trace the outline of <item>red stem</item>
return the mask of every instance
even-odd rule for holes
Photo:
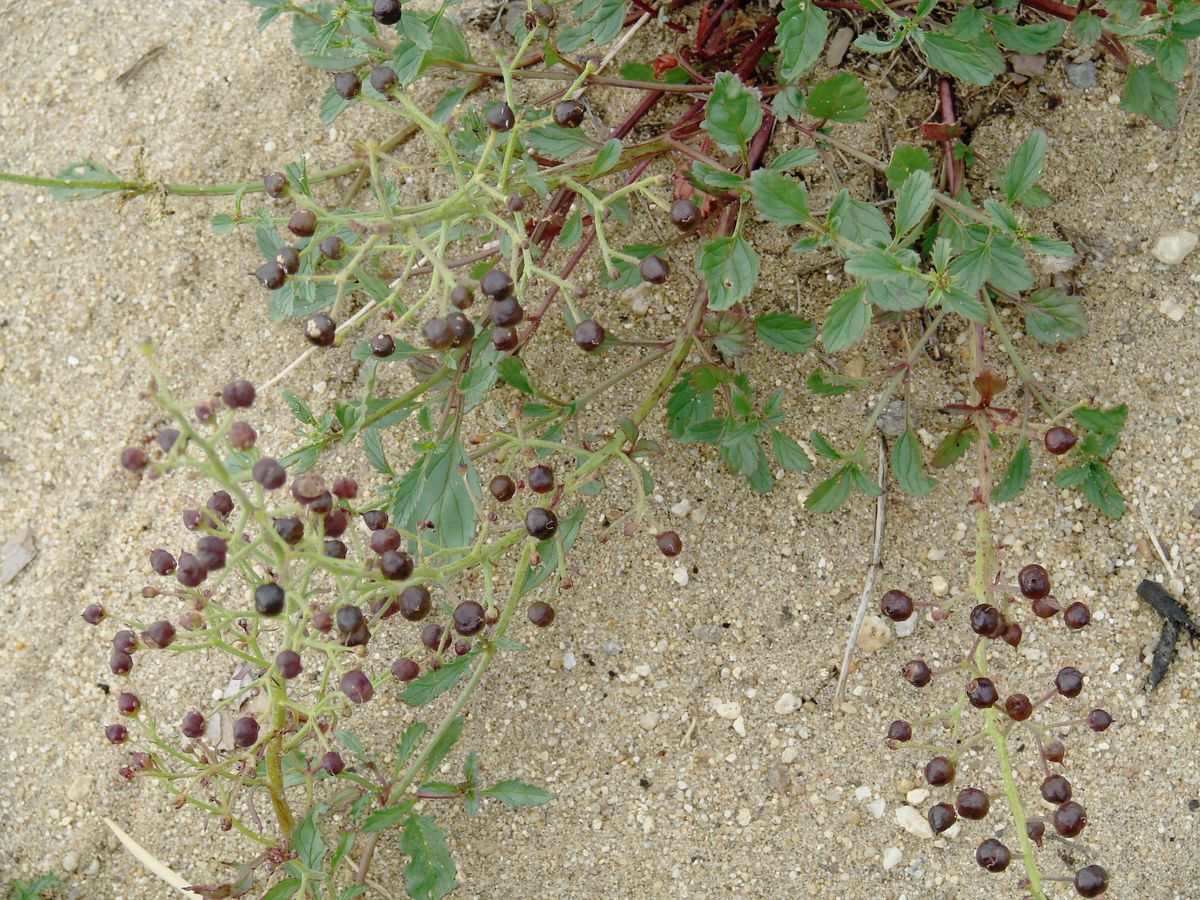
[[[954,158],[954,149],[952,139],[942,140],[944,169],[946,177],[947,192],[952,198],[957,195],[962,175],[960,162]],[[939,92],[941,121],[947,125],[953,125],[957,122],[954,104],[953,84],[948,77],[943,76],[939,80]]]

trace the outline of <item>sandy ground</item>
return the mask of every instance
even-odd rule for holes
[[[887,751],[880,737],[891,718],[920,716],[935,705],[895,676],[900,662],[919,655],[943,662],[966,649],[965,627],[930,624],[859,659],[845,706],[830,710],[838,660],[870,548],[873,511],[860,499],[832,518],[805,514],[801,499],[816,479],[789,475],[764,499],[734,481],[708,450],[686,449],[655,460],[654,523],[678,528],[685,541],[686,588],[646,539],[580,544],[576,584],[550,633],[530,635],[531,651],[506,658],[474,704],[461,750],[478,749],[489,774],[548,785],[558,801],[533,811],[439,812],[459,867],[460,896],[938,898],[1020,896],[1013,876],[983,876],[971,860],[974,845],[1004,824],[1001,811],[937,841],[905,833],[895,815],[920,780],[921,754]],[[103,742],[99,727],[113,717],[104,638],[76,617],[87,601],[139,610],[147,549],[181,541],[178,508],[206,491],[183,477],[135,484],[115,465],[119,448],[152,432],[160,419],[140,394],[147,377],[134,343],[150,336],[176,391],[198,397],[233,377],[269,378],[302,349],[295,326],[272,326],[246,272],[256,257],[247,236],[212,238],[206,222],[224,200],[52,203],[40,190],[0,186],[0,537],[30,527],[38,556],[0,595],[0,882],[56,870],[73,897],[164,898],[170,891],[120,850],[101,820],[111,816],[172,868],[199,882],[218,880],[247,849],[190,812],[173,812],[154,787],[116,777],[123,755]],[[1045,77],[1009,89],[973,139],[982,163],[997,163],[1034,124],[1049,131],[1052,152],[1044,184],[1059,202],[1037,225],[1084,238],[1103,252],[1077,279],[1092,326],[1087,338],[1058,354],[1018,341],[1037,373],[1067,396],[1130,404],[1129,427],[1113,467],[1129,498],[1146,495],[1148,513],[1193,599],[1199,523],[1200,254],[1168,270],[1148,256],[1149,241],[1165,228],[1200,226],[1197,110],[1175,134],[1127,118],[1116,106],[1119,76],[1099,58],[1100,86],[1083,92],[1067,85],[1055,56]],[[298,65],[283,28],[254,32],[255,10],[235,1],[56,3],[7,2],[0,10],[0,169],[45,174],[87,154],[126,174],[142,159],[148,174],[176,181],[235,181],[283,164],[308,145],[318,163],[336,158],[376,121],[347,115],[332,132],[315,115],[324,77]],[[1158,625],[1133,597],[1139,579],[1163,574],[1136,515],[1110,522],[1049,484],[1050,464],[1039,455],[1030,490],[995,516],[1011,571],[1035,559],[1050,568],[1059,597],[1087,600],[1096,621],[1083,635],[1042,626],[996,671],[1002,686],[1039,693],[1065,663],[1089,673],[1085,696],[1118,717],[1108,734],[1071,739],[1068,771],[1091,821],[1080,843],[1048,843],[1042,870],[1059,875],[1096,860],[1113,874],[1112,898],[1200,897],[1200,775],[1197,656],[1184,642],[1169,677],[1152,696],[1143,693],[1144,653]],[[931,499],[891,498],[881,583],[927,596],[940,580],[956,592],[967,579],[969,472],[960,466]],[[864,397],[817,400],[802,387],[815,355],[784,363],[763,353],[752,365],[758,383],[785,388],[795,435],[817,424],[845,440],[861,429]],[[183,711],[228,674],[148,663],[137,689],[162,710]],[[333,354],[298,370],[292,387],[317,407],[354,390],[354,369]],[[786,238],[760,229],[769,258],[754,310],[796,304]],[[899,103],[856,131],[867,145],[883,125],[900,140],[929,109]],[[277,393],[255,408],[263,440],[288,445],[289,418]],[[891,359],[891,331],[879,328],[865,346],[833,362],[877,369]],[[383,748],[407,711],[383,697],[373,712],[371,742]],[[817,319],[835,288],[821,271],[805,278],[799,309]],[[940,403],[957,387],[959,367],[924,370],[920,395]],[[112,78],[158,43],[168,49],[123,89]],[[996,790],[999,778],[985,756],[967,759],[968,782]],[[1027,797],[1036,797],[1036,758],[1024,744],[1014,752]],[[399,851],[386,839],[377,876],[398,885]],[[920,426],[941,435],[945,423],[922,410]],[[736,722],[716,714],[715,703],[740,704]],[[1159,311],[1166,300],[1184,307],[1181,322]],[[569,349],[565,377],[587,375]],[[895,847],[902,862],[885,871],[883,851]],[[922,814],[941,794],[910,797]],[[668,293],[653,315],[679,311]],[[669,510],[684,499],[693,511],[681,518]]]

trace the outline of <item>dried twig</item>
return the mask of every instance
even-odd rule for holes
[[[163,53],[167,49],[167,44],[160,44],[150,49],[129,68],[115,78],[115,83],[122,87],[135,77],[143,68]]]
[[[848,677],[858,636],[863,623],[873,590],[877,573],[881,565],[882,549],[887,493],[887,463],[884,440],[880,436],[879,441],[878,463],[879,481],[881,492],[877,500],[874,541],[872,554],[854,623],[848,638],[838,682],[833,701],[833,708],[838,709]]]
[[[103,821],[118,839],[129,853],[134,857],[151,873],[164,882],[177,890],[186,897],[192,898],[200,896],[187,889],[189,882],[168,867],[139,844],[126,832],[110,818],[104,816]]]

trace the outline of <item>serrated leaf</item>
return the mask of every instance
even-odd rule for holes
[[[1035,128],[1018,148],[999,177],[999,185],[1008,203],[1016,203],[1035,185],[1041,174],[1045,150],[1046,140],[1045,133]]]
[[[1172,34],[1159,42],[1155,49],[1155,61],[1160,75],[1169,82],[1177,82],[1182,79],[1186,71],[1188,58],[1187,48],[1183,40]]]
[[[363,445],[369,464],[378,472],[384,475],[393,476],[394,472],[387,460],[382,444],[382,440],[380,430],[376,428],[367,428],[363,434]]]
[[[626,14],[627,4],[621,0],[585,0],[574,7],[573,12],[579,24],[559,28],[557,45],[560,50],[570,52],[578,49],[593,41],[600,46],[614,39],[620,31]]]
[[[759,273],[759,256],[740,233],[732,236],[715,237],[701,244],[696,251],[696,270],[704,282],[709,294],[709,308],[715,310],[726,309],[743,300],[751,293]]]
[[[830,305],[822,330],[821,339],[827,351],[833,353],[852,345],[862,338],[870,324],[871,316],[870,308],[864,300],[864,288],[860,285],[846,291]]]
[[[812,0],[785,0],[779,19],[777,41],[780,51],[780,73],[784,81],[795,81],[810,70],[819,58],[829,31],[829,15]]]
[[[1085,316],[1076,299],[1057,289],[1049,288],[1035,292],[1026,299],[1025,331],[1041,343],[1053,344],[1066,343],[1077,339],[1085,333],[1087,324]]]
[[[779,465],[789,471],[802,473],[809,471],[813,468],[813,463],[809,456],[799,444],[781,431],[775,429],[771,434],[771,447],[772,453]]]
[[[930,173],[919,169],[908,176],[896,194],[895,233],[898,238],[917,226],[921,222],[934,200],[934,190]]]
[[[1004,503],[1016,497],[1026,485],[1031,472],[1031,455],[1028,441],[1022,437],[1017,448],[1010,460],[1000,481],[992,490],[991,500],[996,503]]]
[[[393,765],[397,771],[400,769],[423,739],[427,729],[426,723],[418,721],[406,728],[397,743],[395,757]]]
[[[430,749],[424,768],[427,777],[435,770],[449,753],[457,742],[461,734],[464,723],[462,716],[457,716],[450,724]]]
[[[371,812],[366,818],[363,824],[363,833],[375,833],[387,830],[404,820],[410,815],[415,801],[410,799],[394,806],[378,809]]]
[[[807,321],[791,313],[780,311],[758,315],[754,320],[756,334],[763,343],[772,348],[794,355],[803,354],[814,342],[816,335],[814,326]]]
[[[1083,470],[1083,476],[1077,485],[1091,504],[1106,515],[1114,519],[1123,517],[1126,506],[1125,501],[1107,469],[1098,461],[1090,461],[1079,467]],[[1060,483],[1057,476],[1056,483]]]
[[[454,890],[456,886],[456,869],[445,843],[445,835],[432,817],[421,814],[414,814],[407,821],[400,837],[400,849],[410,859],[405,867],[406,885],[409,896],[415,900],[439,900]]]
[[[853,486],[853,477],[852,473],[853,465],[847,464],[817,486],[805,499],[805,507],[814,512],[822,513],[832,511],[840,507],[848,498]]]
[[[300,878],[289,878],[274,885],[262,895],[261,900],[288,900],[296,895],[303,883]]]
[[[468,655],[443,664],[440,669],[428,669],[408,684],[399,699],[408,705],[419,707],[427,704],[437,697],[451,689],[468,669],[472,655]]]
[[[881,213],[871,204],[850,198],[847,190],[843,189],[836,195],[827,215],[827,221],[840,235],[850,241],[869,247],[885,248],[890,244],[892,236],[891,229]]]
[[[780,154],[773,159],[767,168],[773,171],[782,172],[798,169],[816,162],[819,158],[819,153],[812,147],[798,147]]]
[[[923,458],[920,444],[915,433],[908,428],[893,444],[890,456],[891,467],[902,490],[915,497],[923,497],[935,489],[937,482],[926,474],[923,467]]]
[[[1007,15],[988,16],[994,34],[1000,45],[1017,53],[1028,54],[1037,54],[1044,53],[1060,43],[1067,24],[1066,19],[1059,19],[1019,26]]]
[[[1003,71],[1004,64],[993,44],[991,53],[981,52],[981,47],[941,33],[925,33],[921,47],[931,68],[953,76],[970,84],[985,85]]]
[[[1122,404],[1106,410],[1085,407],[1073,410],[1071,415],[1080,425],[1092,433],[1110,435],[1119,433],[1124,427],[1128,411],[1126,404]]]
[[[742,152],[762,123],[762,115],[759,105],[759,94],[757,89],[747,88],[738,76],[729,72],[721,72],[716,75],[705,109],[704,128],[718,145],[728,153]]]
[[[283,398],[295,417],[302,423],[313,426],[317,425],[317,420],[305,402],[290,390],[283,390]]]
[[[893,149],[889,163],[884,172],[889,188],[894,191],[898,190],[913,173],[920,172],[933,173],[933,163],[928,153],[921,148],[905,144],[898,144]]]
[[[330,124],[343,112],[350,106],[353,101],[342,98],[335,90],[330,84],[323,97],[319,109],[320,120],[325,124]]]
[[[1152,64],[1144,66],[1131,66],[1127,73],[1120,108],[1134,115],[1144,115],[1163,127],[1169,127],[1175,123],[1178,113],[1177,97],[1175,87],[1158,73]]]
[[[1102,23],[1100,18],[1094,14],[1083,10],[1077,14],[1070,24],[1073,39],[1080,45],[1086,45],[1094,43],[1098,40],[1102,32]]]
[[[421,458],[405,477],[391,486],[393,518],[406,529],[414,533],[422,522],[432,521],[434,526],[429,537],[440,545],[449,548],[464,547],[473,540],[476,528],[476,510],[470,496],[480,494],[476,470],[456,438],[450,438],[427,450]]]
[[[736,173],[719,170],[700,162],[696,160],[689,171],[689,179],[694,186],[706,192],[713,193],[735,192],[740,194],[747,188],[747,179]]]
[[[593,147],[593,143],[580,128],[565,128],[557,125],[547,124],[527,131],[524,136],[527,146],[539,155],[558,161],[565,160],[575,152]]]
[[[807,189],[800,181],[767,169],[759,169],[752,174],[750,181],[751,193],[759,213],[769,221],[784,226],[792,226],[802,224],[809,220]]]
[[[932,463],[935,468],[945,468],[951,465],[963,456],[978,437],[978,430],[973,425],[963,425],[948,434],[941,441],[935,450]]]
[[[448,123],[463,100],[467,95],[467,89],[462,87],[449,90],[439,99],[430,111],[430,118],[439,124],[444,124]]]
[[[531,395],[536,393],[530,381],[524,364],[521,358],[516,356],[510,356],[501,360],[498,365],[499,376],[511,387],[521,392]]]
[[[302,864],[311,870],[320,871],[326,851],[326,846],[316,822],[317,817],[326,809],[322,804],[312,808],[294,828],[291,835],[290,848],[297,856]]]
[[[622,145],[620,139],[612,138],[605,142],[598,153],[592,165],[591,174],[595,177],[610,171],[619,161],[622,150]]]
[[[810,433],[810,439],[817,454],[823,458],[836,461],[842,459],[842,455],[815,429]]]
[[[491,787],[483,791],[482,795],[496,800],[512,808],[523,808],[536,806],[544,804],[554,799],[553,795],[542,788],[525,783],[519,780],[512,779],[498,782]]]
[[[234,222],[231,215],[224,213],[220,213],[213,216],[210,222],[212,231],[215,236],[223,236],[232,232],[234,227]]]
[[[846,72],[840,72],[830,78],[813,85],[810,89],[806,99],[806,111],[815,118],[844,123],[860,121],[866,117],[868,110],[868,96],[864,85],[854,76]]]

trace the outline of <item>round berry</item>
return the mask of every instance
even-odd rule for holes
[[[514,496],[516,489],[513,479],[506,475],[497,475],[492,478],[489,484],[489,491],[494,498],[501,502],[506,502]]]
[[[1106,711],[1098,708],[1090,711],[1086,718],[1086,722],[1089,728],[1097,733],[1104,732],[1112,724],[1113,720],[1112,716]]]
[[[391,669],[394,678],[400,681],[408,682],[414,680],[418,675],[420,671],[420,667],[414,660],[406,658],[401,658],[393,661]]]
[[[175,640],[176,630],[171,621],[161,620],[152,623],[141,633],[142,641],[148,646],[154,649],[166,649]]]
[[[261,615],[272,617],[277,616],[284,611],[285,603],[285,592],[279,585],[273,582],[267,582],[256,587],[254,594],[255,610]]]
[[[138,697],[134,694],[130,692],[121,692],[118,697],[117,704],[118,710],[122,715],[131,716],[135,715],[138,711],[140,707],[140,702]]]
[[[515,115],[511,107],[506,103],[500,103],[489,108],[485,114],[485,122],[488,128],[499,133],[505,133],[511,130],[515,123]]]
[[[362,518],[365,525],[373,531],[380,530],[388,526],[389,520],[387,513],[381,510],[367,510],[362,512]]]
[[[1026,831],[1027,835],[1038,847],[1042,847],[1042,842],[1045,832],[1045,824],[1041,821],[1029,821],[1026,826]]]
[[[298,251],[294,247],[288,246],[284,246],[277,252],[275,260],[283,270],[287,274],[291,275],[296,273],[300,266],[300,256]]]
[[[506,206],[509,211],[515,213],[523,211],[525,206],[524,200],[519,193],[512,193],[506,199]]]
[[[293,679],[299,676],[302,671],[302,663],[300,655],[296,652],[291,650],[283,650],[275,657],[275,664],[280,674],[284,679],[289,680]]]
[[[287,274],[282,266],[276,261],[268,261],[263,263],[253,274],[263,288],[270,290],[275,290],[283,286],[286,281]]]
[[[1063,620],[1065,625],[1072,630],[1079,630],[1087,626],[1091,622],[1090,610],[1086,604],[1077,601],[1070,604],[1063,612]]]
[[[1065,748],[1061,741],[1055,740],[1046,745],[1043,749],[1042,755],[1048,762],[1061,763],[1065,756]]]
[[[247,716],[236,719],[233,725],[233,736],[235,747],[242,749],[249,748],[257,742],[259,733],[259,725],[253,717]]]
[[[1008,697],[1005,701],[1004,705],[1005,713],[1012,719],[1016,721],[1023,721],[1029,718],[1033,711],[1033,706],[1029,697],[1021,693],[1016,693]]]
[[[678,556],[681,552],[683,548],[682,542],[680,537],[675,531],[666,531],[656,535],[655,542],[658,549],[665,557],[672,558]]]
[[[1069,800],[1072,794],[1072,787],[1068,779],[1058,773],[1045,778],[1041,784],[1040,789],[1041,795],[1048,803],[1061,804]]]
[[[347,605],[338,609],[335,618],[338,631],[343,635],[351,634],[361,628],[364,624],[364,616],[360,607],[353,605]]]
[[[1084,829],[1087,823],[1086,811],[1083,806],[1074,801],[1067,801],[1058,807],[1050,818],[1055,829],[1061,837],[1072,838],[1078,836]]]
[[[1086,898],[1092,898],[1100,896],[1106,891],[1108,884],[1108,876],[1106,871],[1103,867],[1093,864],[1080,869],[1076,872],[1073,883],[1076,890],[1079,895]]]
[[[514,297],[505,297],[489,301],[488,310],[489,317],[495,326],[501,326],[510,328],[520,323],[523,319],[523,309]]]
[[[913,660],[904,664],[901,668],[901,675],[914,686],[919,687],[923,687],[927,685],[931,679],[932,672],[929,666],[922,660]]]
[[[1046,600],[1040,599],[1031,601],[1031,610],[1038,618],[1045,619],[1050,618],[1057,614],[1058,608],[1055,604]]]
[[[555,609],[550,605],[541,601],[536,601],[530,605],[527,613],[529,621],[538,628],[544,628],[548,627],[553,623],[555,616]]]
[[[115,675],[126,675],[132,670],[133,660],[129,653],[119,650],[114,649],[110,655],[109,665],[111,672]]]
[[[359,94],[361,89],[361,82],[357,75],[351,72],[340,72],[334,74],[334,89],[336,94],[344,100],[351,100]]]
[[[104,609],[98,604],[89,604],[80,615],[86,623],[90,625],[98,625],[100,621],[104,618]]]
[[[492,268],[485,272],[479,282],[479,291],[491,300],[502,300],[512,296],[514,285],[512,278],[504,271],[498,268]]]
[[[319,347],[332,347],[336,338],[336,325],[331,318],[321,313],[308,318],[304,325],[304,334],[309,343]]]
[[[689,199],[678,199],[672,204],[669,214],[672,224],[682,231],[692,228],[699,221],[699,211],[695,203]]]
[[[535,507],[528,510],[524,518],[525,527],[528,533],[539,540],[544,540],[553,536],[558,528],[558,521],[554,511],[540,507]]]
[[[605,341],[606,333],[603,327],[595,321],[589,319],[579,323],[574,330],[573,337],[574,342],[578,347],[586,352],[591,352],[601,347]]]
[[[254,463],[251,473],[254,480],[267,490],[274,490],[283,486],[286,482],[286,471],[278,461],[271,457],[262,457]]]
[[[180,433],[177,429],[166,427],[159,430],[156,435],[156,442],[165,453],[169,453],[176,444],[180,437]]]
[[[1073,667],[1064,667],[1057,674],[1055,680],[1056,688],[1061,695],[1070,698],[1078,696],[1083,686],[1083,675],[1079,670]]]
[[[339,476],[333,479],[331,490],[335,497],[345,500],[351,500],[357,497],[358,491],[358,485],[355,479],[345,476]]]
[[[976,851],[976,860],[979,865],[990,872],[1002,872],[1009,866],[1011,855],[1007,847],[997,839],[989,838],[980,844]]]
[[[264,189],[267,195],[273,199],[280,199],[286,195],[288,188],[288,183],[286,178],[282,172],[270,172],[263,176]]]
[[[403,542],[403,537],[396,529],[389,527],[372,532],[369,543],[371,549],[378,554],[382,554],[390,550],[397,550]]]
[[[289,545],[293,546],[302,539],[304,531],[303,523],[297,517],[280,517],[273,519],[273,526],[281,538]]]
[[[444,635],[444,629],[440,624],[434,623],[429,623],[421,630],[421,641],[424,646],[431,650],[435,651],[439,650],[442,646]]]
[[[107,740],[111,743],[116,744],[123,743],[128,737],[128,731],[124,725],[118,724],[111,724],[106,726],[104,730]]]
[[[184,509],[181,516],[184,527],[189,531],[194,531],[199,527],[201,519],[199,511],[192,509]]]
[[[1001,634],[1002,640],[1013,648],[1019,647],[1023,636],[1023,629],[1017,622],[1007,622]]]
[[[547,466],[540,464],[530,469],[526,477],[526,482],[530,489],[536,493],[547,493],[553,490],[555,482],[553,470]]]
[[[989,604],[978,604],[972,610],[970,616],[970,627],[978,635],[989,638],[997,637],[1003,629],[1003,618],[999,610]]]
[[[374,0],[372,8],[372,16],[380,25],[395,25],[400,21],[402,14],[402,8],[399,0]]]
[[[321,475],[315,472],[309,471],[301,474],[294,478],[291,491],[294,498],[299,502],[305,505],[309,505],[326,493],[325,481]]]
[[[652,284],[663,284],[669,276],[669,265],[658,256],[652,254],[643,258],[638,269],[642,280]]]
[[[558,102],[553,108],[552,112],[555,123],[562,127],[570,128],[577,127],[582,123],[586,109],[579,101],[572,99]]]
[[[130,447],[123,450],[120,455],[120,463],[122,467],[131,472],[137,473],[143,470],[146,466],[148,461],[145,454],[140,448]]]
[[[378,358],[385,358],[391,356],[395,351],[395,342],[392,336],[386,333],[379,333],[372,338],[369,345],[372,355]]]
[[[988,793],[976,788],[966,788],[960,791],[956,799],[956,808],[959,815],[966,819],[973,820],[981,820],[986,816],[990,808],[990,799]]]
[[[346,544],[340,540],[332,539],[324,539],[322,548],[325,555],[336,559],[345,559],[348,554],[348,548]]]
[[[910,724],[903,720],[895,720],[889,726],[887,732],[887,739],[899,742],[907,742],[911,740],[912,736],[912,729]]]
[[[311,513],[321,518],[324,529],[324,518],[330,514],[333,508],[333,496],[329,491],[325,491],[308,505]]]
[[[116,632],[113,637],[111,642],[113,649],[120,652],[131,653],[136,649],[137,643],[137,638],[133,631],[127,629],[123,629]]]
[[[197,557],[190,553],[182,552],[179,557],[175,574],[178,582],[186,588],[194,588],[199,586],[207,576],[207,571],[200,562]]]
[[[931,786],[943,786],[953,781],[955,774],[955,764],[944,756],[936,756],[929,761],[924,768],[924,778]]]
[[[354,669],[347,672],[341,677],[340,686],[343,693],[354,703],[359,704],[369,701],[373,695],[373,686],[369,678],[359,669]]]
[[[412,558],[406,553],[394,550],[389,550],[380,556],[380,569],[385,578],[392,580],[403,580],[409,577],[413,571],[414,565]]]
[[[231,408],[247,408],[253,405],[256,394],[253,386],[248,380],[243,379],[230,382],[223,387],[221,397],[224,404]]]
[[[444,350],[449,348],[453,341],[453,334],[445,318],[435,317],[426,321],[421,329],[425,341],[430,348],[436,350]]]
[[[464,310],[470,307],[473,301],[473,292],[468,286],[458,285],[451,290],[449,297],[451,305],[460,310]]]
[[[244,451],[254,446],[257,438],[257,433],[253,427],[246,422],[236,421],[231,424],[227,436],[231,445],[235,450]]]
[[[426,587],[421,585],[410,585],[403,590],[399,597],[399,611],[403,618],[410,621],[419,621],[425,618],[431,610],[432,604],[430,593]]]
[[[207,572],[211,572],[221,569],[226,565],[227,543],[224,539],[211,535],[205,535],[197,541],[196,558]]]
[[[1029,564],[1021,569],[1018,575],[1018,583],[1020,591],[1027,599],[1038,600],[1045,598],[1050,592],[1050,583],[1048,574],[1045,568],[1037,564]]]
[[[459,640],[454,643],[454,650],[457,656],[465,656],[471,651],[471,643],[468,641]]]
[[[460,603],[455,607],[453,614],[454,627],[457,633],[464,636],[473,636],[483,629],[485,612],[481,604],[473,600],[468,600]]]
[[[390,66],[382,65],[372,69],[369,76],[371,87],[381,94],[387,95],[398,83],[398,79],[395,71]]]
[[[966,687],[966,694],[971,705],[976,708],[983,709],[991,708],[998,700],[998,693],[994,684],[991,680],[985,677],[981,677],[970,680]]]
[[[318,766],[318,770],[336,778],[345,768],[344,762],[340,754],[335,751],[327,751],[321,758]]]
[[[229,493],[223,490],[218,490],[209,497],[206,503],[206,508],[222,518],[226,517],[234,510],[234,503]]]
[[[1064,454],[1073,448],[1077,441],[1076,435],[1070,430],[1061,426],[1056,426],[1047,430],[1044,436],[1044,445],[1051,454],[1058,455]]]
[[[475,328],[471,320],[461,313],[456,312],[447,314],[445,320],[452,336],[452,346],[460,347],[471,342],[475,335]]]
[[[927,819],[934,833],[940,834],[949,829],[957,819],[957,815],[953,806],[944,802],[940,802],[933,805],[927,813]]]
[[[287,224],[288,230],[298,237],[310,237],[315,231],[317,224],[315,213],[305,209],[301,209],[293,213]]]
[[[497,326],[493,328],[491,335],[491,340],[494,348],[499,351],[504,352],[510,351],[516,348],[519,342],[519,338],[515,329],[508,327]]]
[[[893,589],[886,592],[881,598],[880,607],[883,614],[893,621],[900,622],[908,620],[914,612],[914,603],[910,595],[902,591]]]
[[[155,549],[150,552],[149,559],[152,568],[158,575],[163,576],[171,574],[176,569],[176,560],[168,551],[161,549]]]
[[[327,634],[333,629],[333,620],[329,613],[323,610],[318,610],[313,614],[312,621],[313,627],[322,634]]]
[[[199,738],[204,734],[206,723],[204,718],[199,712],[191,711],[183,717],[180,728],[182,734],[187,737],[193,739]]]

